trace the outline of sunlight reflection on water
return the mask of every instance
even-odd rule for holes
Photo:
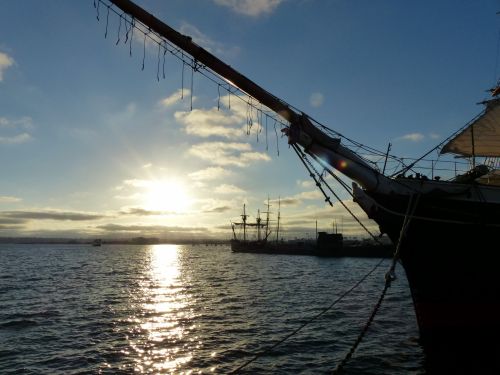
[[[135,370],[141,372],[155,371],[166,372],[172,371],[188,363],[192,358],[190,347],[192,343],[185,337],[189,330],[183,322],[189,321],[192,316],[189,310],[189,299],[185,291],[181,275],[179,260],[181,247],[177,245],[152,245],[149,250],[149,275],[142,282],[140,289],[142,296],[141,316],[139,322],[143,345],[139,345],[131,340],[130,345],[136,350],[137,356]]]
[[[7,266],[0,273],[0,373],[61,374],[120,374],[143,373],[152,374],[229,373],[260,351],[297,329],[308,317],[314,316],[373,266],[377,259],[344,259],[231,253],[229,246],[116,245],[97,248],[85,245],[0,245],[0,257]],[[250,364],[245,373],[262,374],[329,373],[355,340],[375,301],[384,279],[385,269],[380,269],[336,308],[310,324],[271,353]],[[348,364],[350,374],[417,374],[422,368],[423,355],[418,343],[418,332],[410,294],[403,276],[390,289],[373,324],[358,351]]]

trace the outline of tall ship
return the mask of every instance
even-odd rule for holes
[[[493,88],[491,99],[484,101],[482,112],[439,146],[440,154],[452,154],[470,161],[470,170],[447,179],[415,172],[418,164],[414,162],[406,165],[396,173],[390,174],[364,156],[342,136],[258,85],[192,41],[190,37],[181,34],[128,0],[110,0],[113,4],[155,33],[164,41],[176,46],[184,54],[191,56],[196,69],[204,68],[279,116],[286,125],[284,131],[291,149],[297,153],[303,163],[305,157],[312,158],[333,176],[338,172],[351,180],[353,199],[392,241],[397,248],[396,255],[404,267],[411,291],[422,344],[431,367],[454,368],[453,374],[472,368],[481,373],[500,372],[500,302],[499,259],[495,236],[500,226],[500,175],[495,158],[500,157],[500,90]]]
[[[262,220],[259,209],[254,222],[248,220],[249,216],[246,212],[246,205],[243,206],[243,212],[241,216],[241,221],[235,222],[231,222],[232,238],[230,241],[231,250],[236,253],[253,253],[272,254],[295,255],[336,256],[342,256],[343,237],[341,233],[335,233],[317,232],[316,239],[283,239],[280,224],[281,217],[280,208],[278,208],[276,226],[272,229],[270,221],[270,206],[268,198],[266,217]],[[280,202],[278,199],[278,207],[280,207]]]
[[[263,222],[260,216],[260,212],[258,212],[256,219],[254,223],[248,221],[249,216],[246,212],[246,206],[244,203],[243,212],[241,216],[241,222],[231,222],[231,225],[233,237],[230,241],[230,245],[233,252],[263,252],[269,247],[268,239],[271,232],[269,228],[269,210],[267,213],[266,220]],[[253,231],[257,238],[250,238],[250,234],[247,232],[251,229],[256,229]],[[240,228],[241,236],[237,236],[237,228]]]

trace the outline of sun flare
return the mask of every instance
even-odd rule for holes
[[[159,180],[153,181],[146,187],[144,198],[144,207],[149,210],[172,212],[181,213],[186,212],[189,208],[191,201],[186,188],[181,182],[174,180]]]

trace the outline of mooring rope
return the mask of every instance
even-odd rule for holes
[[[229,373],[232,374],[237,373],[244,368],[256,360],[270,352],[278,346],[287,340],[291,337],[295,335],[312,322],[317,319],[323,315],[331,309],[353,291],[371,275],[382,263],[386,259],[382,258],[377,264],[350,288],[346,290],[335,300],[328,306],[322,310],[322,311],[305,322],[300,326],[290,333],[285,336],[274,344],[258,353],[252,358]]]
[[[377,314],[389,287],[395,279],[395,270],[399,256],[401,244],[407,232],[409,224],[415,212],[421,194],[418,194],[414,205],[413,202],[413,195],[410,196],[406,213],[400,232],[399,239],[392,259],[391,266],[385,276],[385,284],[381,294],[370,315],[367,321],[351,348],[346,355],[333,371],[332,374],[339,374],[343,372],[344,367],[357,349],[371,325],[376,315]]]

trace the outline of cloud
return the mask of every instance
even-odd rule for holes
[[[252,151],[252,146],[248,143],[235,143],[213,142],[208,142],[204,143],[196,144],[189,149],[189,153],[194,156],[207,161],[213,164],[222,166],[227,165],[231,165],[241,167],[246,167],[254,162],[265,161],[271,161],[270,157],[265,153]]]
[[[14,64],[14,62],[13,58],[6,54],[7,53],[0,52],[0,82],[3,81],[3,74],[5,70]]]
[[[34,128],[32,118],[28,116],[25,116],[14,120],[3,117],[0,117],[0,129],[7,129],[18,130],[16,129],[33,130]]]
[[[407,134],[396,139],[411,141],[414,142],[418,142],[422,141],[425,138],[423,134],[419,133],[409,133],[411,134]]]
[[[27,133],[22,133],[17,135],[11,136],[0,136],[0,144],[18,144],[25,143],[32,140],[33,139],[31,135]]]
[[[296,206],[302,204],[304,200],[310,200],[319,201],[324,200],[323,194],[317,189],[315,190],[301,192],[292,196],[288,197],[284,197],[279,199],[274,199],[270,201],[275,205],[278,204],[278,200],[282,206]]]
[[[312,107],[316,108],[321,107],[324,101],[324,97],[322,93],[316,92],[314,93],[312,93],[310,97],[310,103]]]
[[[170,107],[182,100],[182,97],[189,97],[191,93],[192,92],[188,89],[184,88],[185,89],[179,89],[169,96],[161,100],[160,99],[160,104],[165,107]]]
[[[315,200],[324,199],[324,195],[317,189],[315,190],[309,191],[298,193],[300,194],[295,195],[295,199],[296,198],[303,200]]]
[[[220,111],[218,107],[207,109],[196,109],[189,111],[179,111],[174,114],[175,119],[184,126],[187,134],[203,137],[217,136],[229,139],[237,139],[249,134],[251,132],[261,132],[263,128],[260,122],[262,118],[261,114],[254,107],[255,101],[244,96],[230,95],[224,95],[219,98],[219,107],[226,109]]]
[[[86,221],[100,219],[107,217],[105,215],[92,213],[73,212],[55,211],[49,210],[47,211],[0,211],[0,217],[7,218],[13,218],[29,220],[47,220],[70,221]]]
[[[245,190],[242,189],[234,185],[227,184],[223,184],[218,186],[217,186],[214,191],[215,193],[224,194],[238,194],[245,193]]]
[[[166,214],[166,212],[162,211],[152,210],[148,210],[143,208],[137,207],[133,207],[120,211],[121,216],[122,215],[141,216],[158,216]]]
[[[315,185],[312,179],[307,179],[309,180],[297,180],[296,182],[298,186],[305,188],[311,188]]]
[[[187,134],[203,137],[217,136],[232,139],[241,137],[245,135],[245,132],[242,127],[242,119],[240,115],[235,113],[228,115],[227,113],[218,110],[215,107],[209,110],[197,109],[187,112],[183,112],[179,111],[174,114],[175,119],[184,126]],[[240,124],[241,125],[237,128],[232,127],[236,124]]]
[[[279,204],[282,206],[294,206],[300,204],[301,202],[299,199],[291,197],[287,197],[279,199]],[[272,200],[271,202],[275,204],[278,204],[278,200]]]
[[[230,170],[222,168],[223,167],[210,167],[205,169],[190,173],[188,176],[193,180],[196,181],[200,181],[215,180],[219,178],[228,176],[232,173]]]
[[[210,198],[206,199],[200,199],[197,206],[200,207],[200,213],[219,213],[226,212],[234,208],[234,202],[226,200],[222,200]]]
[[[0,203],[16,203],[21,201],[22,199],[17,197],[11,196],[0,196]]]
[[[0,224],[4,225],[5,224],[10,225],[14,225],[23,224],[27,222],[27,220],[26,219],[14,218],[4,217],[0,217]]]
[[[231,8],[234,12],[249,16],[258,16],[262,14],[269,14],[273,12],[279,5],[283,0],[214,0],[215,3],[219,5],[224,6]]]
[[[109,232],[142,233],[152,233],[156,234],[175,233],[184,233],[207,232],[209,229],[202,227],[184,227],[172,226],[150,225],[130,225],[108,224],[96,226],[96,228]]]
[[[232,207],[228,206],[217,206],[219,207],[215,207],[202,211],[205,213],[221,213],[226,212],[232,209]]]

